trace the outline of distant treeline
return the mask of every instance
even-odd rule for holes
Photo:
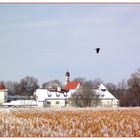
[[[105,83],[100,79],[88,80],[87,80],[84,78],[78,77],[71,81],[78,81],[80,82],[83,89],[82,90],[84,93],[85,96],[87,94],[89,98],[89,95],[92,90],[93,89],[98,88],[99,84],[103,83],[106,87],[120,102],[120,106],[126,106],[124,107],[135,106],[140,106],[140,68],[131,74],[129,79],[123,79],[117,84],[111,83],[113,82]],[[63,85],[61,81],[54,79],[56,80],[53,80],[45,82],[40,86],[39,87],[38,79],[31,76],[28,76],[20,80],[20,82],[6,81],[4,81],[4,84],[7,89],[8,89],[8,94],[11,96],[15,96],[13,95],[20,96],[24,96],[33,97],[33,95],[34,91],[38,88],[51,89],[49,88],[55,89],[59,86],[63,87]]]

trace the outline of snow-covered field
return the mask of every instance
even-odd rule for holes
[[[135,107],[137,108],[115,108],[117,109],[109,108],[105,109],[97,108],[80,108],[58,109],[36,108],[1,108],[0,111],[0,136],[3,137],[80,137],[135,137],[140,137],[140,107]]]

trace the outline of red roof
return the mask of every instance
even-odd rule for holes
[[[0,84],[0,90],[6,89],[5,88],[5,87],[2,81]]]
[[[64,86],[64,88],[65,90],[76,89],[77,87],[80,83],[81,82],[69,82],[68,84]]]

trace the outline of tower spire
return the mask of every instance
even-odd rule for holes
[[[67,69],[67,71],[65,75],[65,85],[69,84],[67,83],[70,82],[70,73]]]

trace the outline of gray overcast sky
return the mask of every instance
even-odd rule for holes
[[[71,74],[71,79],[78,77],[84,77],[87,79],[101,78],[105,82],[112,82],[117,83],[123,78],[127,79],[130,77],[131,73],[140,68],[140,4],[0,4],[0,63],[1,67],[0,74],[0,80],[9,81],[7,80],[18,81],[26,76],[33,76],[37,78],[40,84],[46,81],[57,79],[63,82],[65,73],[68,69]],[[101,51],[98,56],[94,51],[95,47],[100,47]]]

